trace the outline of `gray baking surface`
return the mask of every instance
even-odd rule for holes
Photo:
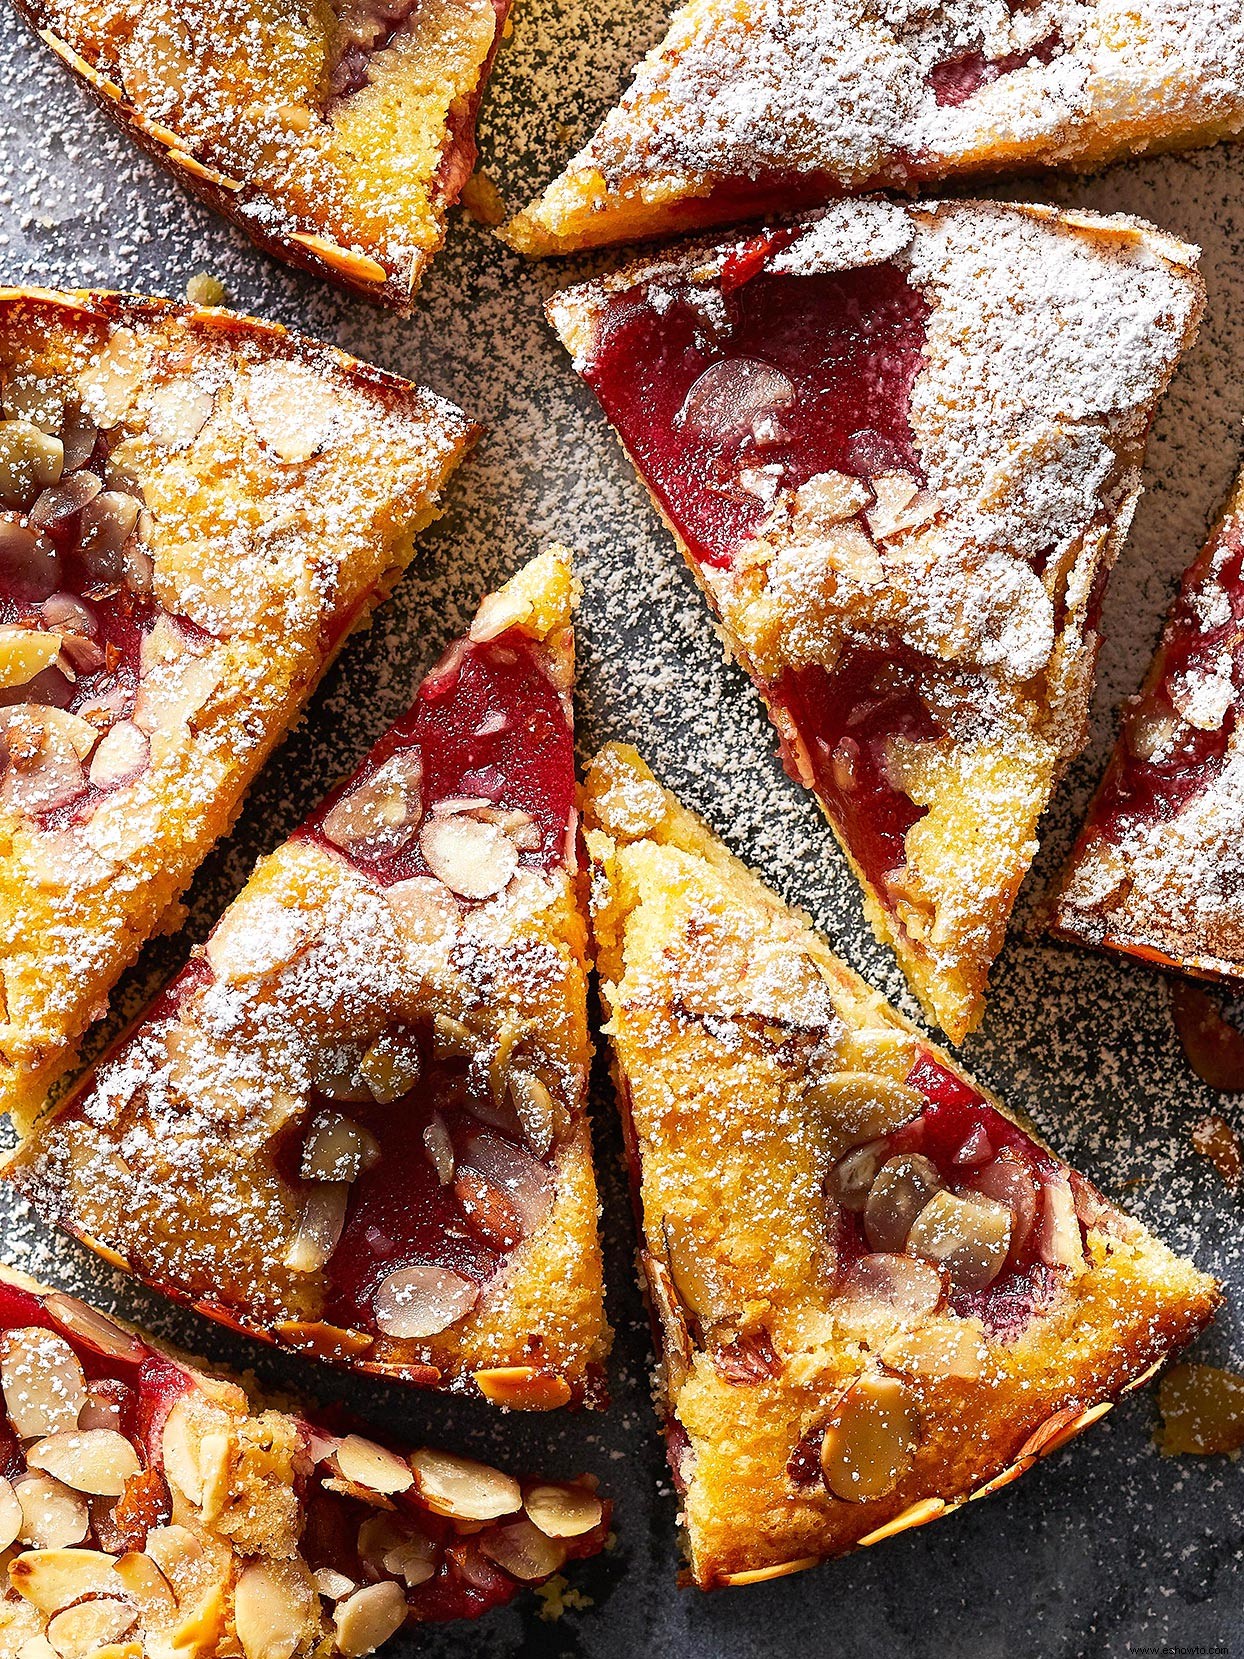
[[[255,251],[119,137],[37,41],[7,13],[0,25],[0,280],[122,287],[178,298],[195,272],[219,275],[234,306],[320,336],[451,396],[490,430],[451,485],[446,517],[424,537],[413,569],[369,632],[351,641],[303,721],[258,782],[234,833],[199,874],[184,934],[153,946],[119,1000],[127,1010],[203,936],[253,865],[406,706],[414,684],[484,592],[552,537],[575,547],[586,591],[579,624],[581,756],[609,737],[636,741],[656,771],[782,893],[809,909],[851,963],[914,1014],[894,964],[864,924],[858,893],[809,797],[783,777],[769,729],[744,678],[723,663],[700,600],[611,435],[542,318],[541,302],[555,287],[608,263],[527,265],[459,214],[411,321],[401,322],[290,272]],[[1161,1458],[1153,1447],[1154,1390],[1126,1400],[1098,1429],[1001,1494],[925,1529],[800,1577],[710,1596],[676,1589],[676,1509],[648,1396],[646,1323],[631,1271],[632,1233],[613,1104],[602,1073],[594,1096],[616,1346],[606,1415],[521,1417],[393,1389],[278,1357],[138,1291],[2,1195],[0,1254],[41,1277],[90,1295],[205,1355],[361,1411],[414,1440],[439,1440],[532,1472],[594,1470],[616,1501],[616,1549],[570,1575],[593,1605],[544,1623],[531,1597],[474,1625],[440,1627],[394,1641],[387,1653],[734,1659],[781,1653],[917,1659],[1244,1652],[1244,1463]],[[1034,1118],[1053,1143],[1175,1245],[1244,1294],[1241,1205],[1189,1143],[1190,1125],[1215,1108],[1244,1130],[1244,1104],[1212,1096],[1186,1068],[1172,1031],[1165,979],[1142,966],[1053,946],[1030,931],[1036,899],[1066,850],[1110,743],[1119,701],[1138,686],[1175,582],[1224,497],[1240,451],[1244,388],[1244,151],[1221,149],[1123,167],[1091,180],[1024,179],[997,193],[1141,214],[1201,245],[1210,301],[1204,326],[1160,412],[1149,452],[1147,491],[1110,592],[1091,746],[1066,779],[1043,828],[1043,851],[996,969],[986,1026],[962,1051],[968,1067]],[[661,0],[590,12],[553,0],[524,0],[482,111],[482,161],[513,208],[547,180],[615,96],[629,65],[661,34]],[[1231,1301],[1197,1354],[1244,1367],[1240,1316]]]

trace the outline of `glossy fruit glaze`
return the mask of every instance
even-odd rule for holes
[[[522,851],[521,864],[548,872],[565,862],[574,795],[573,732],[560,696],[545,670],[542,649],[516,629],[485,643],[458,642],[423,682],[410,711],[379,741],[356,772],[324,801],[298,833],[328,844],[322,825],[335,803],[359,787],[399,751],[416,752],[422,769],[422,812],[429,813],[440,801],[476,799],[527,813],[536,825],[539,843]],[[412,833],[400,850],[380,858],[351,853],[352,862],[383,885],[431,873],[421,851],[418,835]]]
[[[852,271],[795,276],[772,272],[772,260],[796,233],[764,233],[731,256],[717,285],[707,287],[677,275],[661,275],[611,297],[584,375],[695,561],[724,569],[769,511],[740,475],[764,467],[781,468],[780,486],[794,488],[824,470],[863,476],[900,468],[922,477],[908,420],[912,384],[920,367],[929,306],[897,267],[885,264]]]
[[[1244,702],[1244,530],[1235,528],[1214,541],[1188,572],[1163,638],[1160,677],[1130,718],[1094,808],[1085,834],[1114,841],[1123,840],[1131,826],[1146,826],[1172,819],[1212,781],[1222,766]],[[1216,674],[1225,660],[1229,663],[1234,698],[1218,727],[1204,731],[1180,717],[1173,699],[1184,677]],[[1196,595],[1206,584],[1212,560],[1219,567],[1211,582],[1221,615],[1208,628],[1204,622],[1206,607],[1196,604]],[[1171,733],[1174,739],[1162,743],[1150,757],[1138,751],[1141,731]]]
[[[988,1331],[1001,1336],[1017,1335],[1056,1280],[1056,1270],[1043,1255],[1042,1207],[1049,1184],[1068,1182],[1078,1211],[1102,1202],[1083,1178],[1070,1179],[1070,1172],[1019,1128],[990,1105],[980,1092],[926,1051],[916,1061],[904,1082],[923,1096],[928,1104],[916,1118],[885,1136],[881,1160],[917,1154],[933,1163],[946,1191],[998,1195],[988,1175],[1002,1156],[1015,1189],[1030,1189],[1032,1209],[1021,1219],[1013,1212],[1012,1244],[1001,1272],[984,1289],[969,1289],[949,1279],[946,1304],[958,1316],[980,1318]],[[836,1217],[835,1242],[841,1273],[871,1251],[860,1214],[840,1208]],[[1083,1219],[1077,1222],[1083,1239]]]

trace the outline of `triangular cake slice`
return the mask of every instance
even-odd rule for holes
[[[778,728],[787,769],[815,791],[862,884],[877,936],[892,946],[924,1007],[957,1042],[980,1021],[986,977],[1037,844],[1036,826],[1062,768],[1084,740],[1103,582],[1131,523],[1149,419],[1201,312],[1194,251],[1137,222],[980,202],[909,206],[874,201],[840,204],[807,221],[718,246],[677,250],[554,297],[549,315],[604,408],[717,614],[728,651],[750,672]]]
[[[657,1391],[684,1517],[692,1580],[703,1587],[776,1576],[920,1524],[1001,1486],[1102,1414],[1211,1319],[1218,1287],[1103,1198],[834,956],[824,939],[766,888],[657,783],[634,751],[611,746],[592,764],[584,803],[597,959],[641,1218],[643,1269],[659,1342]]]
[[[186,12],[161,0],[104,0],[87,8],[67,0],[18,0],[18,10],[113,120],[182,184],[245,231],[261,249],[407,314],[424,270],[444,242],[448,210],[458,199],[476,163],[476,111],[510,10],[510,0],[340,0],[291,8],[247,0]]]
[[[0,1526],[6,1568],[0,1594],[0,1650],[11,1656],[96,1655],[100,1659],[288,1659],[367,1655],[403,1626],[476,1617],[604,1547],[609,1511],[591,1479],[527,1481],[439,1448],[412,1448],[295,1410],[267,1408],[229,1378],[210,1373],[77,1299],[0,1267]]]
[[[1086,171],[1121,156],[1215,142],[1244,131],[1244,21],[1237,0],[1175,0],[1171,3],[1059,0],[989,6],[968,0],[913,7],[880,0],[690,0],[675,12],[665,39],[640,63],[630,88],[561,175],[507,227],[506,238],[525,253],[551,254],[761,216],[883,187],[906,189],[947,179],[1058,164]]]
[[[1244,758],[1239,718],[1244,709],[1244,476],[1223,517],[1187,572],[1144,687],[1125,717],[1122,734],[1064,875],[1053,908],[1053,931],[1068,940],[1115,949],[1202,975],[1244,977]]]
[[[247,787],[301,708],[346,635],[387,594],[411,558],[413,534],[436,515],[438,493],[474,434],[469,422],[442,399],[326,347],[231,313],[117,295],[0,289],[0,1057],[0,1106],[25,1126],[144,943],[168,918],[204,855],[231,823]]]
[[[295,834],[262,862],[208,939],[127,1038],[20,1150],[9,1172],[47,1217],[165,1291],[256,1335],[416,1385],[480,1392],[500,1404],[540,1409],[602,1396],[603,1312],[596,1198],[584,1101],[590,1054],[586,1023],[586,921],[580,909],[571,700],[573,579],[566,556],[550,550],[483,603],[471,629],[425,678],[411,710]]]

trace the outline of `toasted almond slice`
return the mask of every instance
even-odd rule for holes
[[[533,608],[532,600],[508,588],[489,594],[482,602],[470,629],[470,639],[477,643],[488,642],[515,626],[520,626],[530,618]]]
[[[26,684],[54,663],[60,651],[62,640],[59,634],[43,630],[16,626],[0,626],[0,688],[10,688]]]
[[[888,1134],[909,1122],[923,1111],[926,1103],[918,1091],[878,1073],[845,1070],[821,1076],[805,1095],[805,1106],[822,1118],[830,1141],[826,1154],[835,1162],[851,1149]]]
[[[385,268],[367,255],[345,248],[317,234],[305,232],[293,232],[289,240],[302,246],[326,264],[351,280],[379,284],[388,280]]]
[[[472,1057],[478,1042],[469,1027],[460,1019],[437,1012],[433,1017],[433,1058]]]
[[[116,723],[100,739],[91,759],[88,775],[92,784],[101,790],[116,787],[137,777],[145,768],[150,757],[150,744],[147,735],[132,721],[124,720]]]
[[[299,1175],[305,1180],[352,1183],[364,1170],[374,1167],[380,1156],[380,1148],[374,1136],[351,1119],[337,1113],[325,1112],[318,1115],[313,1122],[302,1152]]]
[[[305,463],[325,447],[335,431],[341,410],[341,396],[333,385],[309,366],[292,361],[270,361],[253,366],[246,377],[244,392],[245,407],[256,433],[278,460],[290,464]]]
[[[23,1513],[19,1539],[38,1550],[58,1550],[81,1543],[87,1535],[90,1525],[89,1509],[83,1497],[53,1477],[37,1474],[19,1478],[13,1487]]]
[[[127,327],[114,328],[101,353],[78,375],[78,389],[84,406],[102,428],[109,429],[121,424],[131,407],[143,382],[145,370],[143,349],[136,334]]]
[[[810,1556],[765,1567],[720,1575],[718,1582],[724,1587],[739,1587],[764,1582],[799,1573],[818,1565],[822,1558],[818,1556]]]
[[[426,1448],[416,1451],[411,1458],[417,1492],[422,1502],[435,1513],[462,1520],[487,1521],[518,1513],[522,1507],[522,1492],[517,1481],[492,1467],[442,1451]]]
[[[192,1410],[189,1399],[184,1396],[175,1401],[165,1418],[161,1434],[161,1459],[165,1476],[196,1506],[201,1502],[203,1494],[203,1481],[198,1458],[198,1437],[192,1425]]]
[[[114,1573],[115,1557],[99,1550],[66,1548],[46,1548],[25,1552],[12,1561],[9,1568],[10,1581],[18,1592],[42,1611],[49,1614],[89,1596],[110,1596],[116,1593],[118,1582]]]
[[[826,1487],[834,1495],[856,1503],[883,1497],[895,1488],[909,1469],[918,1438],[919,1422],[914,1397],[902,1380],[879,1373],[865,1373],[839,1401],[825,1429],[821,1446],[821,1465]]]
[[[340,1239],[345,1223],[350,1183],[345,1181],[323,1181],[311,1185],[307,1190],[298,1227],[283,1255],[284,1264],[292,1271],[298,1273],[312,1273],[320,1271],[331,1257]]]
[[[253,1562],[244,1569],[235,1589],[235,1630],[246,1659],[290,1659],[304,1639],[318,1633],[318,1603],[310,1576],[301,1560]]]
[[[0,1477],[0,1553],[8,1549],[18,1538],[22,1529],[24,1517],[22,1507],[13,1487],[7,1479]]]
[[[1042,1260],[1049,1266],[1068,1269],[1073,1275],[1083,1270],[1085,1263],[1079,1222],[1069,1180],[1061,1173],[1043,1182],[1043,1204],[1038,1224],[1038,1250]]]
[[[399,750],[334,804],[322,822],[322,832],[331,843],[349,854],[384,859],[401,850],[410,840],[418,827],[421,816],[422,759],[419,750],[412,748]]]
[[[439,1113],[433,1113],[423,1131],[422,1138],[429,1159],[436,1171],[439,1183],[444,1186],[453,1181],[455,1170],[455,1157],[452,1139],[444,1120]]]
[[[405,1596],[400,1586],[391,1581],[383,1581],[360,1589],[337,1605],[333,1615],[337,1646],[344,1659],[359,1659],[371,1653],[398,1630],[406,1620],[407,1608]]]
[[[882,1305],[893,1310],[902,1318],[913,1320],[933,1311],[942,1300],[945,1289],[941,1272],[932,1262],[901,1254],[876,1252],[863,1255],[850,1265],[842,1277],[840,1292],[844,1299]]]
[[[69,1344],[59,1334],[36,1326],[6,1331],[0,1339],[0,1387],[11,1424],[19,1438],[28,1439],[75,1428],[86,1397],[86,1383],[82,1367]]]
[[[970,1291],[985,1290],[1003,1269],[1010,1247],[1012,1216],[1007,1205],[979,1194],[959,1195],[944,1191],[935,1193],[916,1218],[908,1234],[906,1252],[944,1267],[959,1286]]]
[[[136,1610],[128,1601],[115,1597],[98,1597],[74,1605],[55,1615],[47,1625],[47,1638],[61,1659],[85,1659],[102,1647],[122,1641],[134,1628],[137,1618]]]
[[[144,1619],[164,1617],[175,1609],[176,1600],[168,1579],[149,1554],[133,1551],[118,1558],[115,1567],[115,1572],[130,1599],[141,1609]]]
[[[336,1458],[339,1470],[347,1480],[385,1495],[406,1492],[414,1483],[414,1477],[408,1464],[387,1448],[356,1434],[349,1434],[337,1446]]]
[[[526,1518],[503,1526],[487,1528],[479,1537],[479,1546],[483,1553],[514,1577],[525,1583],[545,1579],[559,1570],[566,1560],[567,1548],[556,1538],[550,1536]]]
[[[806,521],[813,527],[830,526],[850,520],[873,501],[872,493],[863,480],[832,470],[814,475],[795,490],[791,505],[795,519]]]
[[[402,1097],[418,1082],[423,1070],[422,1056],[417,1037],[410,1031],[396,1030],[382,1035],[365,1053],[359,1065],[359,1073],[377,1103],[388,1104]]]
[[[441,1553],[437,1542],[427,1535],[412,1528],[407,1520],[382,1514],[368,1517],[360,1526],[357,1544],[360,1557],[377,1575],[386,1572],[401,1578],[412,1589],[434,1577]]]
[[[478,1369],[474,1375],[478,1388],[491,1403],[512,1409],[543,1410],[557,1409],[569,1401],[572,1391],[565,1379],[557,1374],[539,1370],[529,1365]]]
[[[540,1079],[532,1073],[515,1069],[509,1075],[509,1089],[528,1144],[538,1157],[543,1157],[551,1150],[555,1129],[555,1108],[550,1092]]]
[[[312,1574],[317,1592],[328,1600],[339,1601],[353,1592],[357,1587],[355,1580],[332,1568],[319,1568]]]
[[[531,1487],[524,1496],[524,1507],[529,1518],[543,1533],[554,1538],[571,1538],[583,1535],[599,1525],[603,1515],[603,1505],[595,1493],[585,1485],[572,1483],[564,1485],[547,1484]]]
[[[171,381],[149,393],[147,400],[146,430],[149,437],[161,447],[182,448],[189,444],[199,435],[214,410],[215,393],[211,389],[192,380],[179,379]]]
[[[462,898],[480,900],[492,897],[505,888],[519,866],[518,852],[511,838],[499,826],[466,816],[434,817],[426,820],[420,833],[420,847],[429,868],[453,893]]]
[[[479,1288],[465,1277],[437,1264],[421,1264],[395,1270],[380,1284],[373,1302],[373,1313],[378,1329],[387,1336],[402,1339],[419,1339],[437,1335],[467,1315],[478,1301]]]
[[[146,1350],[142,1341],[108,1317],[68,1294],[53,1291],[44,1301],[44,1310],[63,1331],[104,1357],[136,1361],[142,1358]]]
[[[107,1427],[56,1433],[40,1440],[26,1453],[29,1466],[51,1475],[76,1491],[98,1496],[119,1497],[127,1480],[141,1472],[141,1463],[131,1443],[123,1434]]]
[[[902,1511],[888,1522],[858,1540],[860,1547],[867,1547],[907,1530],[923,1526],[954,1508],[959,1507],[958,1503],[949,1503],[940,1497],[932,1496],[918,1501]]]
[[[275,1332],[283,1341],[324,1358],[337,1361],[354,1357],[365,1352],[374,1345],[374,1337],[365,1333],[323,1322],[305,1321],[285,1321],[274,1326]]]

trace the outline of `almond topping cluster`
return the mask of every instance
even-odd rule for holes
[[[336,1650],[351,1659],[370,1653],[418,1611],[419,1587],[437,1580],[437,1617],[447,1597],[460,1596],[464,1612],[508,1598],[514,1584],[545,1580],[603,1523],[605,1511],[592,1482],[522,1484],[490,1466],[427,1448],[406,1456],[358,1434],[335,1436],[278,1413],[240,1415],[229,1385],[215,1385],[154,1354],[112,1321],[68,1297],[52,1294],[42,1306],[61,1329],[35,1325],[6,1329],[0,1337],[0,1373],[9,1478],[0,1477],[0,1546],[9,1553],[9,1586],[0,1601],[0,1633],[8,1651],[81,1659],[118,1643],[140,1642],[144,1652],[180,1652],[194,1636],[214,1652],[226,1634],[227,1593],[232,1590],[233,1620],[243,1659],[285,1659],[315,1650],[330,1631]],[[300,1538],[298,1486],[309,1506],[342,1505],[341,1516]],[[331,1538],[331,1563],[317,1555]]]

